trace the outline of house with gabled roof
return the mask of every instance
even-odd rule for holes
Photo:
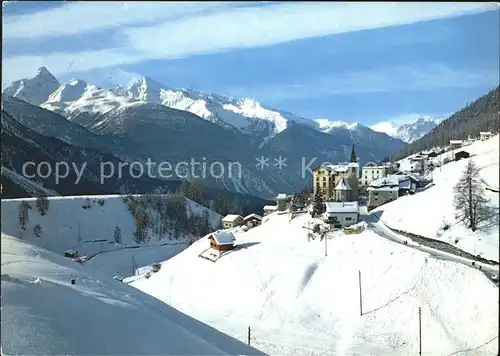
[[[272,213],[277,211],[278,209],[277,205],[265,205],[263,208],[263,216],[266,216]]]
[[[358,202],[325,202],[325,212],[323,215],[327,223],[332,224],[334,228],[340,228],[349,226],[357,223],[359,218],[359,209]]]
[[[226,229],[229,228],[231,228],[242,225],[243,223],[243,217],[239,215],[235,214],[227,214],[222,220],[222,227]]]
[[[394,175],[393,175],[373,181],[367,189],[368,193],[368,199],[367,206],[368,210],[370,210],[386,203],[397,199],[399,194],[399,185],[400,183],[398,177]]]
[[[244,224],[249,228],[251,228],[260,225],[262,222],[263,217],[257,214],[253,213],[248,215],[243,218]]]
[[[225,251],[230,250],[234,248],[235,240],[234,234],[229,231],[219,230],[206,235],[206,237],[210,242],[210,247],[219,251]]]

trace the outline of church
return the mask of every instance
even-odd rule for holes
[[[353,143],[349,163],[341,165],[322,165],[313,169],[313,185],[314,195],[319,190],[320,193],[325,201],[347,202],[354,201],[358,201],[359,195],[359,181],[360,169]]]

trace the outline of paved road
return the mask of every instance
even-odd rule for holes
[[[437,248],[432,248],[415,242],[411,239],[399,234],[395,233],[385,226],[383,224],[377,216],[362,210],[360,215],[362,220],[366,222],[372,231],[373,231],[380,236],[397,243],[428,253],[433,257],[437,259],[442,259],[461,263],[471,268],[480,269],[491,282],[499,288],[499,265],[495,266],[483,263],[480,263],[456,254],[452,251],[448,251]]]

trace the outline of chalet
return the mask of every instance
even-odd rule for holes
[[[489,132],[480,132],[480,140],[484,140],[488,139],[492,137],[492,133],[488,131]]]
[[[235,237],[231,232],[218,230],[207,235],[207,238],[210,242],[210,247],[219,251],[225,251],[230,250],[234,248]]]
[[[243,221],[243,217],[239,215],[233,214],[229,214],[222,219],[222,227],[226,229],[229,228],[231,228],[242,225]]]
[[[373,181],[368,189],[368,200],[367,204],[368,210],[370,210],[386,203],[397,199],[399,194],[399,185],[400,183],[398,177],[393,175],[387,177]]]
[[[266,216],[276,211],[277,211],[278,207],[275,205],[265,205],[263,208],[263,216]]]
[[[463,158],[469,158],[470,156],[471,155],[467,152],[463,150],[459,151],[454,154],[454,160],[457,161]]]
[[[287,201],[288,203],[289,198],[287,194],[278,194],[276,198],[276,203],[277,209],[278,211],[282,211],[286,210],[287,206]]]
[[[324,216],[326,222],[333,225],[334,228],[341,228],[349,226],[358,223],[359,217],[359,207],[357,202],[326,202],[325,204],[326,210],[323,216]]]
[[[243,220],[245,224],[248,228],[251,228],[260,225],[262,221],[262,216],[253,213],[248,215],[243,219]]]
[[[427,156],[429,158],[436,158],[438,155],[439,154],[435,151],[431,151]]]
[[[463,141],[461,140],[450,140],[450,149],[452,150],[460,148],[463,146]]]

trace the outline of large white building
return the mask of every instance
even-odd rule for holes
[[[341,228],[352,225],[358,223],[359,217],[359,207],[357,202],[325,202],[326,210],[324,216],[325,220],[329,223],[333,225],[334,228]]]
[[[392,173],[392,167],[390,166],[373,166],[367,165],[362,168],[362,174],[360,182],[361,185],[366,186],[370,186],[371,182],[378,179],[383,178]]]

